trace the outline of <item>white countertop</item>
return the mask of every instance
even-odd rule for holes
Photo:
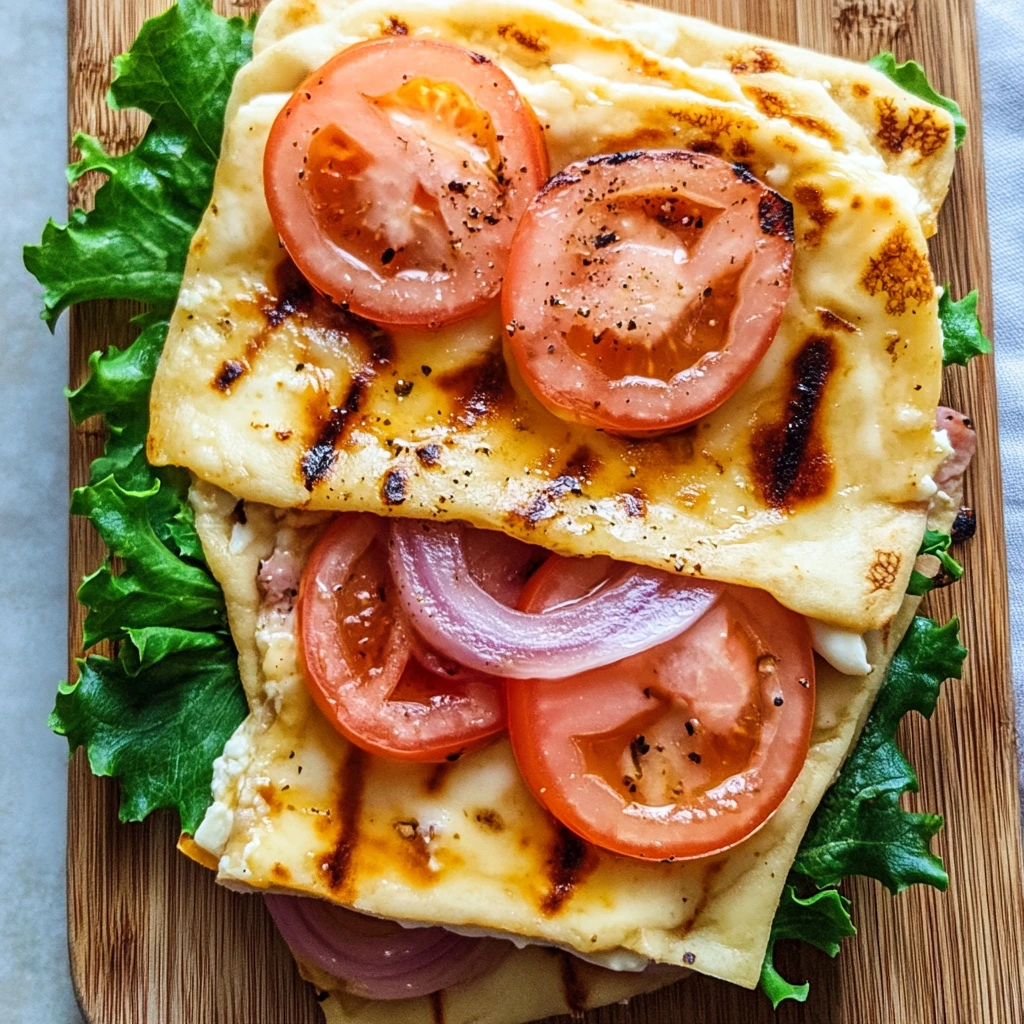
[[[4,228],[0,241],[0,557],[5,577],[0,592],[0,634],[4,642],[0,689],[0,881],[0,1018],[8,1024],[81,1024],[67,970],[64,888],[66,743],[45,728],[57,682],[66,672],[67,414],[61,391],[66,381],[66,330],[63,323],[52,339],[38,318],[38,290],[21,265],[21,245],[36,241],[47,215],[65,220],[65,0],[0,0],[0,221]],[[1018,0],[977,0],[985,100],[985,130],[993,249],[997,347],[1018,702],[1024,710],[1024,285],[1024,192],[1019,185],[1019,165],[1024,152],[1024,76],[1018,56],[1024,51],[1024,21]]]

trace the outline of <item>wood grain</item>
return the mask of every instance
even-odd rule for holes
[[[773,1014],[762,996],[703,978],[588,1016],[594,1024],[728,1024],[779,1021],[824,1024],[1013,1024],[1024,1021],[1024,900],[1008,639],[1006,575],[993,360],[985,359],[947,372],[947,401],[974,416],[982,443],[967,486],[978,511],[979,535],[966,551],[966,579],[932,601],[936,615],[960,614],[970,654],[963,682],[948,684],[931,723],[914,716],[902,726],[902,745],[921,776],[921,791],[909,804],[942,812],[948,822],[936,841],[953,881],[945,896],[919,886],[893,899],[874,883],[861,879],[849,888],[860,933],[834,962],[812,951],[783,950],[780,959],[790,976],[811,978],[811,1000]],[[118,825],[116,785],[92,778],[80,753],[71,764],[68,799],[68,925],[72,974],[78,999],[90,1024],[319,1024],[317,1005],[257,900],[218,889],[209,874],[175,852],[176,825],[169,815],[156,815],[142,825]],[[974,130],[969,133],[932,252],[939,280],[952,282],[954,294],[981,287],[983,320],[991,322],[976,36],[972,0],[671,0],[663,5],[754,32],[861,60],[886,47],[923,62],[939,90],[958,97]],[[112,113],[103,102],[113,54],[126,50],[143,20],[165,8],[165,0],[69,0],[70,124],[122,152],[137,139],[143,123],[134,114]],[[81,382],[90,350],[130,340],[127,303],[92,303],[71,313],[70,381]],[[71,588],[103,558],[99,540],[84,520],[71,520]],[[93,422],[71,430],[71,486],[86,482],[89,461],[99,453],[103,437]],[[71,602],[70,650],[77,654],[81,632],[81,608]],[[96,182],[85,179],[72,190],[73,203],[88,203]],[[220,10],[246,13],[257,0],[217,0]]]

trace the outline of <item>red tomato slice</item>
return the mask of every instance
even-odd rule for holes
[[[264,155],[265,192],[273,222],[291,258],[315,287],[362,316],[385,324],[436,326],[462,318],[498,295],[514,230],[529,201],[547,178],[547,155],[539,124],[507,75],[486,58],[458,46],[432,39],[391,37],[354,45],[331,59],[300,86],[273,123]]]
[[[639,151],[598,157],[571,165],[554,177],[532,202],[516,233],[503,291],[503,309],[512,351],[527,384],[542,403],[558,416],[627,436],[650,436],[682,428],[721,405],[755,369],[777,332],[791,288],[793,229],[791,204],[740,168],[710,156],[681,151]]]
[[[410,628],[404,624],[390,598],[391,583],[385,540],[378,519],[370,515],[344,514],[337,519],[318,542],[303,573],[297,604],[299,651],[307,686],[322,712],[345,737],[363,749],[391,758],[434,762],[453,759],[485,742],[505,727],[503,682],[450,664],[418,642],[419,657],[414,654]]]
[[[808,749],[814,713],[814,660],[806,621],[761,591],[730,587],[698,623],[672,641],[618,663],[562,680],[510,680],[506,683],[511,741],[520,770],[536,797],[566,826],[597,846],[628,856],[646,859],[689,859],[718,853],[745,839],[764,824],[781,803],[802,768]],[[552,557],[530,580],[520,603],[521,610],[539,612],[591,592],[607,572],[609,561]]]

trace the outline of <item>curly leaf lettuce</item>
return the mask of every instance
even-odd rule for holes
[[[218,158],[225,110],[235,74],[251,57],[253,23],[214,15],[208,0],[182,0],[163,14],[146,22],[128,53],[118,56],[108,101],[114,109],[139,108],[153,118],[143,139],[132,151],[120,156],[108,155],[96,139],[79,133],[74,140],[83,157],[68,168],[69,183],[92,171],[107,175],[107,182],[97,191],[93,211],[74,210],[67,225],[47,222],[40,245],[24,248],[25,265],[44,287],[44,319],[51,329],[62,311],[74,303],[100,298],[136,299],[166,311],[173,306],[182,277],[189,244],[212,193],[213,174]]]
[[[958,301],[952,301],[948,284],[941,289],[938,311],[943,335],[943,366],[956,365],[966,366],[974,356],[992,353],[992,342],[985,335],[977,313],[978,291],[974,290]]]
[[[945,110],[951,115],[954,125],[955,147],[959,148],[964,142],[968,126],[961,109],[956,101],[937,92],[930,83],[922,66],[913,60],[898,64],[891,52],[885,51],[868,60],[868,65],[882,73],[907,92]]]
[[[929,718],[934,710],[943,679],[959,678],[967,651],[959,644],[957,618],[942,626],[929,619],[916,616],[894,656],[875,705],[849,758],[815,813],[797,853],[788,884],[776,916],[762,969],[760,986],[776,1005],[784,999],[806,1000],[808,986],[790,984],[779,976],[773,964],[775,942],[785,938],[807,941],[834,956],[841,937],[854,933],[847,901],[834,890],[845,876],[859,875],[877,879],[894,894],[915,883],[925,883],[945,891],[949,881],[941,860],[931,852],[930,843],[943,822],[939,815],[908,812],[899,805],[902,794],[919,788],[916,774],[897,746],[895,735],[900,721],[911,709]]]
[[[222,751],[225,741],[246,713],[246,702],[237,678],[236,653],[229,637],[218,633],[150,627],[130,630],[117,659],[94,655],[78,661],[78,681],[60,686],[50,724],[54,731],[67,737],[71,748],[86,747],[94,775],[118,777],[121,788],[120,820],[140,821],[157,808],[176,807],[184,830],[193,834],[209,805],[213,761]]]
[[[83,158],[69,169],[69,181],[94,170],[106,175],[91,212],[76,210],[65,227],[48,222],[40,245],[25,248],[25,264],[44,288],[44,318],[51,327],[66,306],[97,297],[145,301],[152,309],[135,320],[141,333],[127,349],[92,353],[88,380],[67,396],[74,421],[102,415],[108,433],[103,454],[91,464],[89,484],[74,492],[70,511],[90,519],[111,552],[106,562],[83,581],[77,596],[88,609],[82,643],[87,648],[104,639],[117,643],[115,658],[92,655],[78,662],[78,681],[61,685],[49,725],[75,748],[85,747],[93,773],[120,779],[122,820],[140,820],[157,807],[177,808],[184,831],[194,831],[211,800],[212,763],[247,711],[222,593],[206,566],[187,497],[189,476],[180,469],[152,467],[145,458],[149,395],[193,235],[211,195],[226,106],[236,71],[251,57],[253,23],[214,15],[209,0],[180,0],[176,6],[145,24],[129,52],[117,58],[108,101],[113,108],[137,107],[152,115],[150,125],[138,147],[123,156],[109,156],[92,137],[76,137]]]
[[[760,986],[776,1008],[785,1000],[806,1001],[810,988],[809,983],[795,984],[786,981],[773,966],[775,942],[782,940],[800,940],[815,946],[834,958],[839,953],[841,939],[857,934],[850,915],[850,901],[833,888],[827,888],[813,893],[805,898],[799,896],[794,885],[786,883],[772,926],[771,933],[762,968]]]
[[[927,528],[918,553],[919,555],[926,554],[934,555],[940,563],[940,568],[934,576],[928,576],[914,569],[907,586],[907,593],[913,596],[923,596],[939,585],[941,581],[950,582],[958,580],[963,576],[964,568],[949,552],[952,542],[952,535]]]

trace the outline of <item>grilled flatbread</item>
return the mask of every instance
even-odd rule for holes
[[[509,1024],[618,1000],[668,983],[692,970],[753,988],[786,874],[811,815],[854,741],[917,602],[903,598],[945,448],[932,429],[940,385],[941,335],[925,240],[933,232],[954,162],[953,124],[946,112],[916,99],[865,67],[616,0],[359,0],[273,0],[259,22],[254,60],[236,78],[212,201],[196,236],[152,396],[149,459],[192,470],[197,524],[210,566],[224,589],[251,712],[216,764],[213,805],[187,853],[215,865],[226,886],[316,895],[382,917],[527,940],[493,973],[428,998],[385,1003],[360,998],[306,963],[302,972],[331,995],[323,1005],[330,1024]],[[390,33],[423,34],[460,43],[499,63],[538,115],[554,171],[582,157],[637,148],[687,148],[740,163],[794,204],[794,287],[778,335],[754,375],[718,410],[674,436],[632,442],[555,418],[518,378],[497,306],[440,331],[382,330],[348,315],[309,288],[285,256],[266,207],[260,168],[269,127],[294,89],[317,67],[352,43]],[[599,554],[767,590],[795,611],[866,634],[871,675],[849,678],[819,661],[816,714],[808,760],[783,805],[761,830],[725,854],[665,865],[623,858],[585,844],[552,819],[528,793],[506,740],[442,767],[391,762],[351,747],[318,712],[297,669],[293,610],[260,598],[259,563],[284,547],[302,562],[335,511],[470,521],[573,556]]]
[[[275,0],[259,24],[255,59],[236,79],[212,202],[196,236],[152,397],[149,457],[156,464],[174,463],[246,500],[284,507],[465,520],[570,554],[603,554],[771,591],[784,605],[858,632],[881,627],[897,613],[924,526],[932,474],[945,451],[932,430],[940,383],[941,336],[926,244],[949,179],[955,142],[948,114],[913,98],[867,67],[770,44],[688,19],[614,2],[407,0],[396,3]],[[316,67],[349,44],[389,32],[425,33],[470,46],[504,67],[540,118],[553,169],[594,154],[643,147],[691,148],[741,162],[794,203],[796,240],[793,291],[779,332],[762,364],[737,393],[704,420],[671,437],[633,442],[555,418],[531,395],[503,350],[504,330],[497,307],[437,332],[371,329],[313,293],[283,255],[264,200],[260,169],[268,128],[292,91]]]
[[[382,917],[514,935],[594,957],[629,956],[641,967],[645,959],[681,966],[751,988],[757,983],[769,929],[788,870],[811,815],[859,731],[917,602],[908,598],[891,628],[868,635],[869,677],[847,677],[818,660],[815,721],[807,761],[782,806],[761,830],[723,855],[678,863],[641,862],[596,849],[571,834],[538,805],[524,784],[506,739],[454,763],[427,765],[386,760],[354,748],[333,729],[310,698],[296,661],[293,609],[262,602],[257,584],[258,564],[276,549],[289,551],[300,566],[327,523],[323,514],[293,512],[246,502],[244,526],[234,517],[235,497],[203,483],[193,490],[197,526],[211,568],[223,586],[252,713],[230,742],[215,770],[214,803],[195,839],[218,856],[218,881],[233,886],[316,895]],[[354,1020],[384,1020],[379,1010],[361,1009]],[[512,1015],[503,1022],[531,1019]]]

